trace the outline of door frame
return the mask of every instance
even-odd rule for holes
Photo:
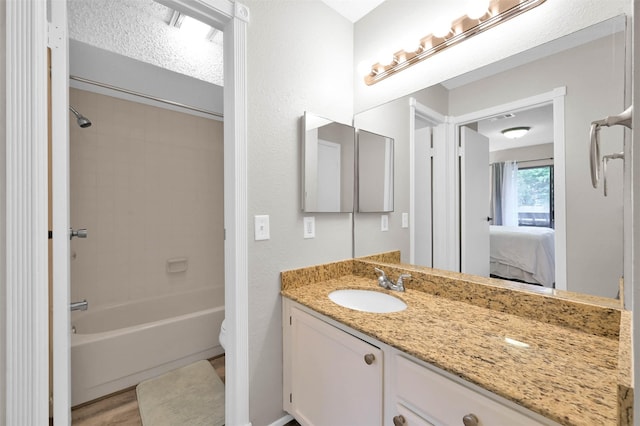
[[[422,104],[414,98],[409,98],[409,148],[412,160],[409,165],[410,204],[409,210],[410,248],[409,263],[416,264],[416,251],[415,247],[417,238],[416,231],[416,224],[419,219],[416,216],[416,207],[417,201],[420,197],[418,191],[419,186],[416,180],[416,125],[417,117],[427,122],[432,130],[432,146],[430,154],[434,161],[432,175],[432,181],[436,181],[436,171],[440,165],[446,166],[446,162],[438,161],[437,153],[443,150],[437,148],[446,145],[446,127],[447,117],[432,109]],[[431,223],[433,247],[439,247],[438,253],[448,253],[446,233],[439,230],[447,230],[446,222],[449,215],[444,211],[442,215],[432,210]],[[448,192],[443,185],[436,185],[432,184],[431,205],[439,205],[446,198]],[[445,256],[439,255],[434,251],[432,255],[432,267],[446,268]]]
[[[5,308],[7,325],[6,344],[6,417],[8,424],[46,424],[49,414],[48,375],[48,327],[47,240],[44,236],[47,229],[47,76],[46,48],[52,49],[52,100],[53,186],[54,288],[53,292],[54,414],[57,424],[70,424],[69,272],[68,107],[68,44],[66,0],[51,1],[51,24],[47,20],[47,0],[34,0],[27,2],[7,2],[7,57],[16,58],[6,63],[7,85],[6,139],[7,217],[6,265],[7,295]],[[225,300],[228,335],[226,370],[227,374],[226,389],[234,398],[225,399],[226,424],[249,425],[248,295],[247,154],[247,109],[246,50],[249,9],[240,3],[228,0],[160,0],[163,4],[196,17],[224,31],[224,90],[225,232]]]
[[[46,424],[49,415],[48,270],[48,211],[47,145],[48,141],[47,17],[46,0],[4,2],[1,7],[6,7],[6,65],[6,123],[5,146],[6,187],[5,224],[6,229],[5,252],[5,297],[1,298],[5,329],[2,349],[5,353],[2,378],[6,381],[5,392],[5,418],[0,420],[10,424]]]
[[[565,167],[565,105],[566,87],[562,86],[544,93],[451,118],[453,129],[451,142],[447,144],[448,148],[456,151],[456,158],[461,156],[459,128],[464,125],[516,110],[526,109],[547,104],[553,104],[554,168],[555,244],[555,267],[556,289],[567,290],[566,251],[566,190]],[[456,215],[456,233],[453,237],[457,247],[456,253],[460,253],[461,237],[460,222],[462,213],[460,203],[461,188],[459,162],[455,161],[456,189],[455,205],[452,210]]]

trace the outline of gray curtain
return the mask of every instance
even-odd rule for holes
[[[504,163],[493,163],[491,167],[490,214],[493,219],[491,223],[493,225],[503,225],[503,220],[502,214],[503,210],[503,202],[502,198],[504,183]]]

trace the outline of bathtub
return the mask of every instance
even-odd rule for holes
[[[223,350],[218,341],[218,335],[224,316],[224,287],[219,287],[125,303],[120,305],[94,309],[89,305],[89,311],[72,314],[71,326],[75,333],[71,335],[71,387],[72,407],[80,404],[135,385],[142,381],[199,360],[222,354]],[[213,306],[217,300],[220,306]]]

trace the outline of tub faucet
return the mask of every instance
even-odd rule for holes
[[[407,274],[401,274],[398,279],[396,284],[391,280],[387,277],[384,271],[378,268],[374,268],[374,270],[378,275],[378,283],[381,287],[392,290],[396,291],[405,292],[404,283],[405,279],[411,278],[411,275]]]
[[[87,300],[83,300],[79,302],[72,302],[70,305],[70,310],[73,311],[79,310],[84,311],[86,311],[88,308],[88,304]]]

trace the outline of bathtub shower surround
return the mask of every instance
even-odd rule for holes
[[[88,228],[88,238],[71,240],[71,300],[88,300],[89,311],[72,313],[72,322],[77,334],[72,335],[72,405],[84,402],[193,361],[223,353],[216,336],[224,315],[223,156],[223,122],[76,89],[70,89],[70,103],[92,119],[93,126],[81,129],[74,125],[70,129],[70,163],[71,223],[78,228]]]
[[[223,123],[217,121],[75,89],[70,90],[70,102],[93,120],[93,125],[85,130],[73,126],[70,131],[70,151],[71,221],[75,228],[88,228],[88,239],[72,239],[71,283],[71,298],[75,300],[88,299],[91,308],[211,286],[223,286]],[[189,269],[176,273],[167,272],[167,261],[183,258]]]

